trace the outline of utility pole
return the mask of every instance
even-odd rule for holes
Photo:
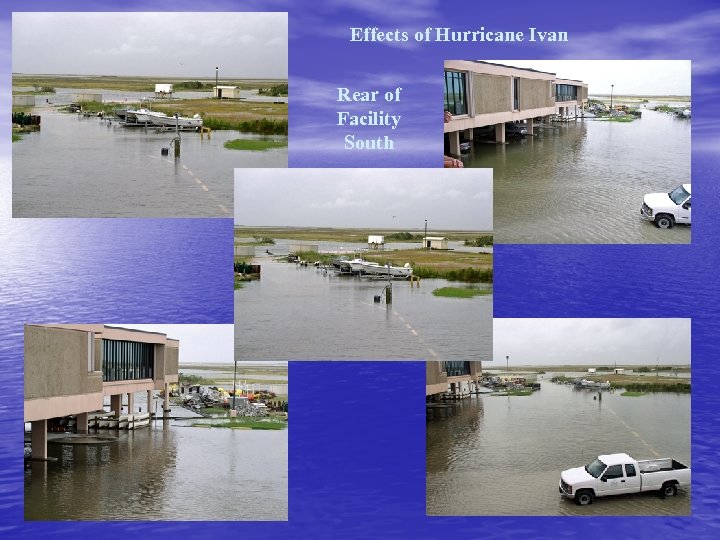
[[[425,220],[424,239],[423,239],[425,246],[423,247],[429,248],[428,242],[427,239],[427,219],[425,219]]]
[[[611,84],[611,91],[610,108],[612,111],[613,105],[613,94],[614,84]]]
[[[218,73],[219,67],[216,66],[216,70],[215,87],[216,95],[217,99],[220,99],[220,95],[218,87]]]

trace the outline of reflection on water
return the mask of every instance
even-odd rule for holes
[[[639,217],[643,194],[668,191],[683,183],[690,183],[690,121],[644,109],[642,119],[627,123],[587,120],[558,125],[550,129],[537,128],[535,137],[510,141],[507,145],[477,144],[465,160],[466,166],[494,168],[494,225],[496,242],[507,243],[690,243],[690,226],[678,226],[671,230],[660,230]]]
[[[59,461],[46,463],[36,462],[25,473],[25,520],[287,520],[287,431],[261,431],[184,427],[178,423],[164,427],[160,421],[155,427],[119,433],[119,440],[109,445],[91,446],[49,444],[49,455]]]
[[[244,284],[235,294],[235,343],[236,357],[241,360],[346,359],[397,359],[476,360],[490,357],[492,349],[492,295],[463,299],[434,297],[431,292],[436,288],[457,284],[435,279],[422,280],[420,287],[411,287],[409,282],[397,281],[392,285],[393,305],[386,306],[384,296],[380,303],[374,303],[374,296],[381,293],[386,282],[350,277],[341,277],[312,268],[300,268],[293,264],[272,262],[268,256],[254,261],[262,266],[261,280]]]
[[[228,131],[214,131],[211,138],[201,139],[199,132],[181,133],[181,157],[176,160],[171,149],[168,156],[161,155],[161,149],[169,147],[175,133],[142,128],[128,128],[96,118],[85,118],[41,108],[36,113],[42,115],[42,129],[38,132],[24,134],[22,140],[13,144],[13,217],[231,217],[233,210],[233,169],[237,167],[287,167],[287,147],[262,152],[229,150],[222,146],[226,141],[239,138],[261,138],[257,135]]]
[[[637,398],[623,397],[618,393],[604,392],[599,402],[595,392],[574,390],[571,386],[542,382],[542,390],[526,397],[488,396],[467,400],[460,405],[458,414],[445,420],[428,421],[427,429],[427,510],[432,515],[690,515],[690,489],[685,489],[675,498],[661,499],[652,493],[604,498],[587,507],[579,507],[572,501],[563,499],[558,492],[559,475],[562,470],[586,464],[599,454],[626,452],[637,459],[672,457],[690,465],[690,395],[657,393]]]

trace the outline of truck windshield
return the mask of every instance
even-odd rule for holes
[[[676,204],[681,204],[691,195],[682,187],[684,186],[679,186],[668,194],[672,201]]]
[[[607,466],[603,462],[598,459],[596,459],[585,467],[586,472],[595,478],[597,478],[603,473]]]

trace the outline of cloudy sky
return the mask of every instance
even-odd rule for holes
[[[680,95],[689,96],[691,92],[691,62],[687,60],[522,60],[489,60],[492,62],[554,73],[560,78],[580,80],[589,84],[589,95],[610,94],[612,84],[614,95],[638,94],[643,95]]]
[[[614,364],[681,365],[690,364],[690,319],[529,319],[495,318],[493,325],[493,366],[504,367],[508,355],[510,365],[601,365],[610,366]]]
[[[277,226],[359,228],[423,229],[427,218],[429,230],[467,230],[492,231],[492,170],[486,169],[235,169],[235,224],[250,226]]]
[[[230,324],[221,325],[203,324],[186,325],[140,324],[113,324],[112,326],[155,332],[165,333],[169,338],[180,340],[180,355],[179,360],[180,364],[193,363],[234,363],[234,325]]]
[[[286,13],[146,13],[14,13],[12,29],[12,72],[36,74],[86,74],[128,76],[132,75],[201,78],[215,78],[215,67],[219,67],[219,78],[288,78],[288,26]]]

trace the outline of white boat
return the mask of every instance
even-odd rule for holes
[[[406,278],[412,275],[413,270],[409,263],[406,263],[403,267],[392,266],[389,264],[385,265],[381,265],[377,263],[365,261],[362,266],[364,273],[369,275],[388,276],[396,278]]]
[[[176,125],[181,128],[198,128],[203,126],[203,120],[197,113],[193,117],[169,116],[164,113],[143,108],[135,110],[128,109],[125,115],[130,117],[135,116],[137,123],[165,127],[175,127]]]
[[[197,113],[192,117],[184,117],[175,115],[171,116],[167,115],[167,114],[155,111],[148,111],[146,113],[150,123],[159,126],[175,127],[176,125],[181,128],[198,128],[203,126],[203,120]]]

